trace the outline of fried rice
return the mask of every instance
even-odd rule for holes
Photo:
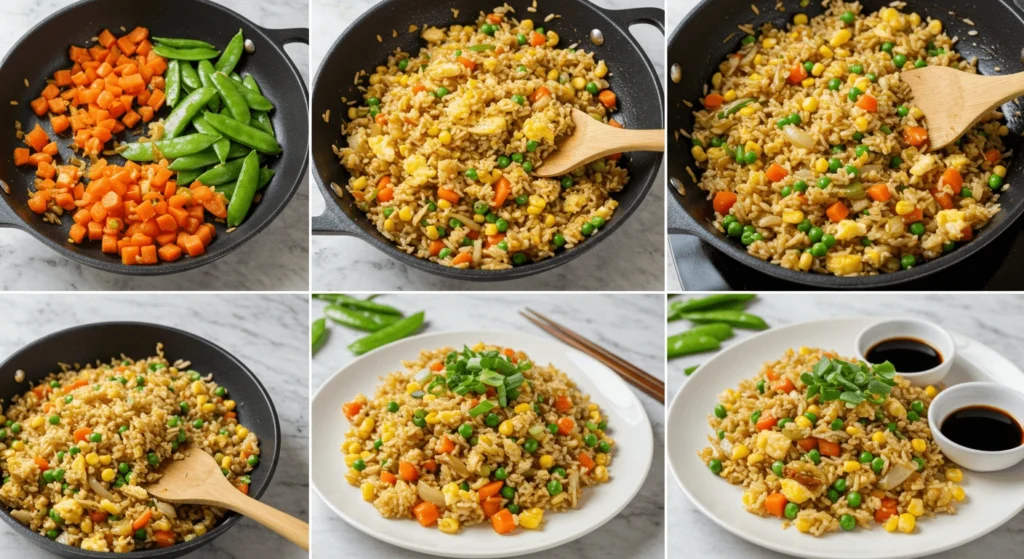
[[[912,104],[910,87],[901,80],[901,72],[925,65],[944,65],[976,74],[975,60],[965,60],[953,50],[956,40],[945,33],[941,21],[902,11],[901,2],[866,15],[858,2],[826,1],[827,12],[815,18],[799,13],[788,28],[740,26],[746,35],[739,50],[720,65],[697,112],[691,152],[702,171],[698,184],[714,202],[716,228],[743,243],[750,254],[789,269],[847,276],[871,275],[909,268],[948,253],[969,240],[1001,210],[998,203],[1009,155],[1001,138],[1009,133],[998,111],[987,115],[955,144],[929,154],[923,113]]]
[[[958,502],[965,500],[962,470],[949,464],[931,436],[925,411],[937,393],[936,387],[916,387],[896,374],[891,391],[880,405],[866,400],[853,407],[838,399],[823,403],[821,394],[806,398],[807,386],[800,377],[813,370],[822,358],[836,358],[835,354],[818,349],[789,349],[779,361],[766,363],[757,376],[720,395],[720,406],[708,421],[715,434],[708,437],[710,445],[697,454],[716,476],[745,489],[741,500],[746,511],[761,516],[778,515],[786,528],[792,523],[799,532],[817,536],[840,530],[869,529],[878,522],[887,532],[913,533],[918,519],[942,513],[955,514]]]
[[[5,416],[0,412],[0,470],[3,476],[0,501],[14,518],[39,533],[64,544],[92,551],[121,552],[169,546],[199,537],[217,525],[226,512],[219,508],[195,505],[174,505],[153,499],[142,486],[161,479],[156,469],[163,460],[184,458],[177,448],[185,443],[214,455],[228,481],[247,494],[250,472],[258,464],[260,451],[256,436],[238,422],[233,399],[207,375],[189,369],[189,362],[169,363],[158,344],[156,356],[136,361],[125,356],[85,367],[61,365],[61,371],[49,375],[29,391],[12,399]]]
[[[625,187],[629,173],[617,163],[620,153],[583,166],[560,178],[539,178],[531,175],[556,148],[556,142],[573,132],[572,109],[582,110],[597,120],[617,125],[608,115],[616,108],[616,98],[609,88],[607,64],[574,45],[562,46],[558,33],[546,26],[558,27],[558,20],[517,20],[507,4],[477,18],[476,25],[453,25],[447,29],[428,27],[419,32],[426,45],[415,55],[397,50],[361,84],[362,104],[351,101],[342,131],[348,145],[333,148],[351,176],[345,188],[382,234],[408,253],[447,266],[495,270],[552,257],[557,251],[572,249],[610,220],[618,203],[611,196]],[[341,187],[334,185],[335,193],[343,195]]]
[[[489,521],[498,533],[509,533],[517,527],[540,530],[545,511],[561,512],[580,507],[584,488],[607,482],[613,442],[599,408],[565,374],[553,366],[534,365],[523,352],[482,344],[460,351],[449,348],[422,351],[417,360],[403,361],[403,369],[388,375],[371,400],[361,394],[344,406],[343,412],[352,424],[342,447],[348,469],[344,477],[387,519],[415,518],[425,527],[437,526],[443,533],[456,534],[462,527]],[[479,385],[460,395],[469,385],[461,385],[466,362],[472,371],[474,359],[509,379],[522,374],[522,384],[508,391],[506,405],[501,404],[502,389]]]

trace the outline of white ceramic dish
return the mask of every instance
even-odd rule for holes
[[[546,550],[580,538],[613,518],[634,498],[646,479],[653,457],[653,436],[649,419],[634,391],[613,371],[587,355],[558,342],[516,332],[444,332],[417,336],[393,343],[358,358],[335,374],[317,392],[312,401],[312,485],[318,496],[345,521],[366,534],[396,546],[424,553],[456,558],[508,557]],[[458,535],[447,535],[434,528],[423,528],[413,520],[389,520],[381,517],[371,504],[362,500],[359,489],[348,484],[344,478],[345,466],[339,449],[349,424],[341,412],[341,405],[361,392],[371,398],[382,376],[401,368],[400,361],[414,359],[422,349],[470,346],[482,342],[517,348],[527,353],[535,363],[551,363],[565,373],[605,412],[610,434],[616,442],[610,482],[585,490],[580,508],[569,512],[545,515],[543,530],[520,530],[504,536],[495,533],[488,523],[463,528]]]
[[[896,338],[913,338],[921,341],[938,351],[942,360],[940,364],[930,369],[917,372],[898,372],[913,384],[920,386],[925,386],[942,382],[949,371],[956,357],[956,343],[948,331],[932,323],[915,319],[899,318],[875,323],[865,328],[857,337],[856,343],[857,351],[856,357],[867,362],[865,355],[872,347],[880,342]]]
[[[837,532],[816,539],[791,529],[783,530],[778,518],[762,518],[745,512],[741,503],[742,489],[713,476],[695,454],[707,444],[707,417],[721,392],[756,374],[763,362],[779,359],[787,348],[803,346],[829,348],[845,356],[855,356],[857,333],[882,319],[849,318],[817,321],[776,328],[730,346],[702,365],[687,381],[674,398],[667,415],[667,457],[672,475],[683,490],[702,512],[728,531],[757,545],[780,552],[803,557],[829,559],[887,559],[919,557],[958,547],[997,528],[1024,509],[1024,463],[997,473],[966,472],[963,485],[968,495],[956,514],[921,519],[913,535],[887,533],[878,524],[870,530],[859,528],[851,532]],[[973,381],[996,382],[1024,393],[1024,372],[996,352],[971,339],[955,334],[957,357],[946,379],[947,385]]]
[[[984,472],[997,471],[1012,467],[1024,460],[1024,445],[1011,449],[1000,451],[982,451],[966,447],[956,443],[944,436],[939,429],[942,423],[950,414],[967,406],[978,405],[991,406],[1008,412],[1019,425],[1024,415],[1024,394],[1013,390],[1008,390],[1000,384],[983,382],[970,382],[953,386],[939,394],[933,401],[928,411],[928,422],[937,443],[945,455],[964,467],[975,471]]]

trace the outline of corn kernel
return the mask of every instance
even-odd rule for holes
[[[599,465],[608,465],[608,454],[604,453],[597,453],[595,457],[595,462]]]
[[[208,403],[201,406],[201,411],[205,413],[213,413],[216,409],[216,405],[211,403]]]
[[[741,444],[734,447],[732,451],[732,459],[737,460],[745,458],[750,454],[750,449],[745,445]]]
[[[384,225],[385,231],[390,232],[394,231],[395,227],[394,219],[392,218],[387,218],[384,223]]]
[[[911,514],[916,517],[921,517],[924,513],[924,509],[923,500],[919,498],[913,498],[910,502],[906,510]]]
[[[224,456],[222,460],[221,461],[221,468],[226,469],[230,469],[232,462],[232,460],[230,456]]]
[[[739,112],[741,116],[748,117],[753,116],[757,110],[754,106],[749,105],[742,108]]]
[[[375,499],[376,493],[376,489],[372,483],[365,483],[361,485],[361,491],[364,501],[371,502]]]
[[[828,170],[829,166],[827,160],[823,158],[819,158],[815,163],[815,170],[819,173],[824,173]]]
[[[730,102],[735,100],[737,98],[737,94],[735,90],[731,89],[730,90],[726,92],[723,96],[723,97],[726,102]]]
[[[542,455],[539,460],[539,464],[543,469],[547,469],[552,467],[554,463],[554,458],[550,455]]]
[[[872,434],[871,438],[875,443],[880,444],[884,443],[886,438],[884,432],[879,431]]]
[[[426,415],[425,420],[428,424],[435,425],[441,422],[439,417],[438,412],[434,412],[432,411]]]
[[[800,427],[805,429],[814,427],[812,423],[807,417],[801,415],[795,419],[795,423]]]
[[[438,137],[442,145],[447,145],[451,143],[452,137],[450,132],[446,130],[442,130]]]
[[[358,116],[358,112],[356,108],[354,107],[349,107],[347,111],[347,115],[349,119],[349,120],[353,120],[357,118]]]
[[[910,110],[910,115],[919,120],[923,118],[924,114],[918,107],[912,107]]]
[[[609,477],[608,471],[606,467],[598,465],[594,467],[593,473],[594,479],[598,481],[603,483],[608,481]]]
[[[351,186],[353,190],[359,191],[364,190],[366,186],[368,181],[367,181],[366,177],[359,177],[352,182]]]
[[[527,529],[535,529],[539,528],[543,520],[544,510],[540,508],[535,507],[522,512],[519,516],[519,525]]]
[[[921,19],[920,15],[916,13],[911,13],[908,17],[909,23],[913,26],[917,26],[921,24]]]
[[[811,524],[810,520],[803,518],[797,518],[794,524],[798,531],[802,533],[808,533],[811,528]]]
[[[1000,136],[1006,136],[1009,134],[1009,130],[1007,126],[1001,124],[997,130],[997,134]]]
[[[249,434],[249,430],[243,426],[242,425],[238,425],[235,430],[236,431],[236,435],[240,438],[244,438]]]
[[[797,210],[784,210],[782,216],[783,222],[791,224],[798,224],[802,222],[804,218],[804,212]]]
[[[760,452],[754,453],[749,455],[747,459],[748,464],[756,464],[762,462],[765,458],[765,454]]]
[[[843,468],[844,472],[851,473],[858,471],[862,468],[859,462],[853,460],[849,460],[843,462]]]
[[[112,457],[108,455],[104,455],[100,456],[100,464],[103,465],[110,465],[112,462]]]
[[[813,112],[817,110],[819,106],[819,100],[815,97],[807,97],[802,103],[802,109],[809,112]]]
[[[897,528],[899,521],[899,517],[896,515],[892,515],[884,522],[883,527],[887,532],[895,532]]]
[[[958,468],[950,468],[946,470],[946,479],[953,482],[958,483],[963,480],[963,472]]]
[[[798,263],[798,268],[803,271],[809,271],[813,263],[813,256],[809,252],[801,253]]]
[[[404,221],[410,221],[413,216],[413,212],[412,207],[407,205],[401,208],[399,212],[399,218]]]
[[[351,468],[355,461],[360,458],[360,454],[347,454],[344,459],[345,465]]]
[[[499,426],[499,431],[502,435],[507,436],[511,436],[514,430],[514,427],[511,421],[505,419]]]
[[[546,227],[550,227],[554,226],[556,220],[554,216],[550,214],[547,214],[544,218],[544,223]]]
[[[795,15],[793,20],[794,24],[799,25],[806,25],[808,22],[808,17],[806,14],[800,13]]]
[[[491,236],[498,234],[498,230],[497,225],[493,223],[490,223],[485,226],[484,230],[486,235]]]
[[[115,471],[111,468],[107,468],[101,471],[101,476],[102,480],[106,482],[111,482],[115,479],[116,475]]]
[[[933,398],[937,395],[937,390],[934,386],[930,385],[929,385],[925,387],[925,392],[928,397]]]
[[[907,215],[914,212],[915,208],[913,204],[907,201],[902,200],[896,203],[895,209],[897,214],[901,216]]]
[[[804,87],[812,87],[815,83],[815,79],[812,77],[808,77],[801,82]]]
[[[529,31],[534,29],[534,22],[530,19],[525,19],[520,24],[523,29]]]
[[[383,442],[387,443],[388,442],[393,439],[395,435],[395,431],[384,431],[381,437]]]
[[[822,57],[827,58],[831,58],[834,56],[834,52],[826,45],[822,45],[819,49],[819,53]]]
[[[854,426],[848,426],[845,430],[848,434],[852,436],[856,436],[863,433],[863,431],[861,428]]]
[[[42,416],[35,416],[30,422],[30,428],[37,429],[43,426],[44,420]]]
[[[440,236],[439,232],[436,226],[432,225],[426,226],[426,233],[427,237],[431,240],[437,240]]]
[[[913,439],[911,442],[913,450],[916,452],[921,453],[925,451],[927,447],[927,443],[922,439]]]
[[[94,466],[99,464],[99,455],[93,452],[86,455],[86,462],[90,465]]]
[[[842,45],[848,41],[852,38],[852,34],[850,30],[843,28],[845,29],[841,29],[834,34],[830,41],[830,45],[833,47],[838,47]]]
[[[22,451],[25,449],[25,445],[22,441],[18,440],[19,441],[14,441],[11,445],[12,449],[16,451]]]
[[[865,116],[860,116],[855,119],[855,126],[859,132],[866,132],[869,126],[869,121]]]
[[[447,517],[445,518],[441,518],[438,522],[438,526],[440,531],[447,534],[454,534],[458,532],[459,526],[459,521],[455,518]]]
[[[205,404],[209,401],[209,397],[205,395],[200,395],[196,397],[196,401],[197,405],[201,406]]]
[[[1007,171],[1006,167],[1001,165],[998,165],[993,169],[993,173],[1003,178],[1005,178]]]
[[[233,411],[236,407],[236,402],[233,400],[225,400],[224,403],[225,409],[229,411]]]
[[[191,388],[192,392],[198,395],[206,393],[206,386],[204,382],[200,381],[196,381],[192,383]]]
[[[812,413],[816,415],[821,415],[821,411],[819,406],[815,405],[812,405],[808,407],[806,411]]]
[[[712,78],[712,84],[715,89],[718,89],[721,85],[723,78],[722,74],[720,72],[716,72]],[[582,89],[581,87],[576,89]]]
[[[964,490],[961,486],[956,486],[952,491],[952,495],[955,500],[959,502],[964,500],[966,495]]]
[[[904,513],[899,515],[898,523],[897,527],[900,532],[908,534],[913,533],[916,523],[916,517],[912,514],[908,513]]]
[[[764,57],[759,53],[755,55],[754,60],[754,64],[756,65],[760,65],[763,63]]]
[[[422,389],[421,383],[414,381],[408,383],[406,390],[407,394],[410,394],[414,392],[418,391]]]
[[[532,206],[528,206],[527,211],[528,215],[540,215],[543,211],[543,207]]]

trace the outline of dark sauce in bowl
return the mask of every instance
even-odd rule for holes
[[[881,341],[869,348],[864,357],[872,364],[879,364],[888,361],[893,364],[899,373],[912,373],[926,371],[943,363],[943,357],[939,351],[924,341],[915,338],[901,337]]]
[[[1016,448],[1024,444],[1024,429],[1016,419],[1007,412],[998,408],[981,405],[974,405],[961,408],[948,415],[940,424],[940,432],[952,441],[964,447],[982,451],[1002,451]]]

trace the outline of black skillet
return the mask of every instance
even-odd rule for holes
[[[308,29],[264,29],[229,9],[207,0],[140,1],[134,0],[82,0],[56,12],[31,29],[9,52],[0,67],[0,178],[10,186],[11,195],[0,194],[0,227],[13,227],[24,230],[55,251],[77,262],[107,271],[130,275],[161,275],[192,269],[217,260],[243,245],[271,223],[283,209],[305,178],[308,165],[307,90],[299,72],[284,50],[284,45],[297,42],[308,44]],[[116,255],[103,254],[95,241],[76,246],[67,242],[72,219],[65,215],[62,226],[53,226],[27,208],[28,188],[34,179],[34,167],[16,168],[13,163],[13,149],[24,145],[15,136],[13,122],[20,121],[27,132],[39,121],[50,137],[60,144],[61,161],[68,161],[70,134],[54,135],[47,118],[40,119],[32,112],[28,102],[39,96],[47,78],[57,70],[71,67],[67,55],[69,45],[86,45],[106,27],[119,36],[121,26],[130,31],[137,25],[147,27],[153,35],[203,39],[223,49],[240,28],[255,45],[255,53],[243,55],[238,72],[252,74],[276,108],[271,114],[278,138],[284,150],[282,156],[271,163],[277,173],[244,224],[228,235],[223,224],[217,224],[219,234],[203,256],[150,266],[125,266]],[[121,157],[107,158],[112,163],[123,164]],[[30,87],[25,88],[24,79],[29,79]],[[117,135],[124,141],[126,132]]]
[[[924,278],[968,258],[1005,232],[1016,229],[1013,225],[1024,211],[1024,190],[1012,187],[1000,196],[1001,212],[969,242],[959,247],[952,253],[907,270],[871,276],[850,278],[788,270],[749,255],[743,246],[720,233],[712,225],[714,211],[704,192],[696,186],[684,168],[700,171],[691,155],[689,141],[670,134],[668,168],[670,201],[668,205],[668,233],[693,235],[746,267],[793,284],[830,289],[884,288]],[[693,130],[693,111],[682,103],[683,99],[696,103],[721,60],[737,49],[743,36],[736,25],[749,24],[756,28],[767,21],[778,27],[789,24],[796,13],[807,13],[812,17],[823,12],[820,1],[801,9],[797,0],[785,0],[785,13],[773,9],[775,2],[759,1],[760,15],[752,13],[750,0],[705,0],[686,16],[674,32],[669,42],[667,64],[680,64],[683,78],[679,83],[668,82],[669,130]],[[1023,70],[1020,38],[1024,29],[1023,13],[1007,0],[909,0],[905,12],[917,12],[923,19],[929,16],[942,20],[947,34],[960,37],[956,50],[966,58],[977,57],[981,74],[1012,73]],[[1008,148],[1017,152],[1021,144],[1019,135],[1024,129],[1019,106],[1012,102],[1003,107],[1012,134],[1004,139]],[[1008,185],[1024,184],[1024,167],[1013,161],[1006,178]],[[866,14],[888,5],[889,0],[863,0]],[[679,184],[684,185],[686,196],[681,196],[675,188]],[[973,27],[962,22],[964,18],[973,20]],[[979,33],[973,37],[967,35],[972,29]],[[731,40],[723,42],[726,36],[735,33]],[[1021,6],[1024,0],[1014,0]]]
[[[339,125],[348,108],[340,99],[361,100],[362,96],[353,83],[353,76],[360,70],[370,71],[397,48],[416,53],[424,44],[417,33],[408,33],[409,24],[445,27],[457,23],[473,23],[480,11],[489,11],[502,3],[496,0],[453,0],[442,2],[422,2],[410,0],[384,0],[355,21],[333,45],[324,59],[314,83],[312,102],[314,114],[321,115],[331,110],[330,123],[318,117],[313,119],[312,130],[314,176],[326,201],[326,212],[312,219],[313,233],[357,236],[395,259],[412,267],[448,278],[481,281],[506,280],[523,277],[560,266],[593,247],[616,230],[640,204],[655,180],[662,158],[660,153],[628,153],[623,158],[631,176],[625,190],[613,196],[620,204],[614,216],[600,233],[571,250],[563,250],[550,259],[502,270],[484,270],[451,268],[407,254],[382,235],[354,204],[350,195],[340,199],[330,187],[331,183],[346,185],[350,176],[333,152],[332,147],[344,145]],[[605,10],[585,0],[543,0],[534,14],[526,10],[534,0],[507,0],[519,19],[533,19],[537,25],[556,31],[560,36],[560,47],[575,43],[606,61],[612,73],[609,81],[620,102],[614,117],[630,129],[652,129],[662,127],[662,87],[654,68],[628,29],[631,25],[650,24],[664,32],[664,10],[656,8],[639,8],[624,10]],[[602,30],[604,44],[596,47],[588,37],[592,29]],[[560,14],[562,18],[542,23],[547,14]],[[453,19],[452,9],[460,11],[458,20]],[[392,30],[398,31],[398,36],[392,39]]]
[[[94,363],[98,360],[104,363],[123,354],[134,359],[142,359],[155,355],[157,343],[163,343],[166,357],[172,363],[179,359],[191,361],[190,368],[204,374],[212,374],[215,381],[226,388],[237,403],[238,420],[258,436],[261,452],[261,462],[251,473],[250,497],[258,499],[268,487],[277,465],[280,448],[280,425],[276,410],[269,394],[257,377],[239,360],[215,344],[185,331],[159,325],[133,322],[106,322],[79,326],[52,333],[18,350],[0,365],[0,400],[9,406],[13,396],[25,393],[41,379],[59,370],[58,363],[77,364]],[[99,559],[126,555],[109,553],[84,551],[76,547],[60,544],[32,531],[13,518],[0,504],[0,518],[30,542],[62,557]],[[229,512],[223,521],[204,535],[170,547],[130,553],[133,558],[170,558],[182,556],[208,544],[231,528],[242,517]],[[25,371],[25,379],[20,384],[14,380],[17,370]]]

